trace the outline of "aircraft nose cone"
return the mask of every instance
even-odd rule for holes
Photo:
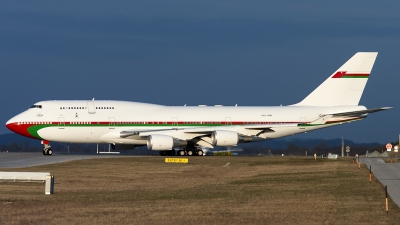
[[[6,123],[6,127],[10,130],[13,131],[11,123]]]
[[[10,120],[6,122],[6,127],[13,132],[18,133],[19,129],[18,129],[19,127],[17,122],[13,122],[11,118]]]
[[[23,136],[37,139],[30,134],[28,130],[29,126],[30,125],[24,124],[22,124],[13,119],[10,119],[10,120],[6,122],[6,127],[13,132]]]

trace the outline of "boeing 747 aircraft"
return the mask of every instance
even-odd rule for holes
[[[41,140],[44,145],[43,155],[52,155],[53,153],[49,142],[88,143],[108,143],[117,149],[131,149],[136,146],[142,146],[146,145],[149,150],[159,151],[161,155],[204,155],[201,147],[212,148],[216,146],[234,146],[240,143],[262,141],[310,131],[359,120],[366,118],[367,114],[389,109],[388,107],[369,109],[358,104],[377,56],[377,52],[358,52],[304,99],[295,105],[266,107],[212,106],[169,106],[123,101],[75,100],[64,100],[42,101],[34,104],[27,110],[10,119],[6,124],[7,128],[14,132],[24,136]]]

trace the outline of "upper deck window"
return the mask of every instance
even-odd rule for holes
[[[42,105],[33,105],[29,108],[42,108]]]

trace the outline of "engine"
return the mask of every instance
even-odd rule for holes
[[[238,136],[237,132],[231,131],[227,131],[215,130],[217,131],[213,131],[211,135],[212,143],[215,146],[236,146],[239,141],[239,134]]]
[[[172,136],[156,134],[154,134],[147,137],[147,148],[150,150],[155,150],[159,151],[168,150],[172,150],[173,147],[184,146],[188,145],[187,144],[187,142],[185,141],[173,139],[173,137]]]

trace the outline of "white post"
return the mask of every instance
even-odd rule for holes
[[[344,157],[344,140],[342,136],[342,144],[341,153],[341,157]]]
[[[54,192],[54,176],[52,176],[48,175],[47,177],[46,175],[45,186],[45,194],[48,195],[53,194]]]

